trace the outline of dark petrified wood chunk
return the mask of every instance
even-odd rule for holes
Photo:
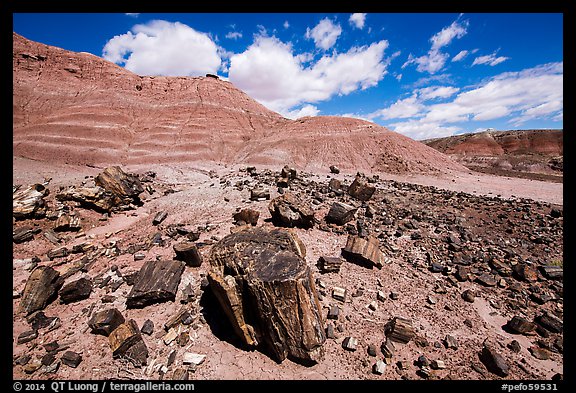
[[[379,242],[375,237],[362,238],[349,234],[345,248],[342,249],[342,254],[347,260],[361,264],[370,268],[374,266],[381,268],[385,258],[379,247]]]
[[[405,318],[399,317],[395,317],[389,321],[385,327],[385,334],[390,340],[402,343],[408,343],[416,334],[413,326],[411,320]]]
[[[375,191],[375,187],[368,184],[367,179],[363,176],[357,175],[354,181],[348,189],[348,193],[355,198],[362,201],[366,201],[371,198]]]
[[[65,304],[85,299],[89,297],[92,291],[92,281],[86,278],[81,278],[63,286],[59,293],[60,301]]]
[[[176,259],[185,262],[187,266],[197,267],[201,266],[202,262],[202,257],[198,250],[196,244],[187,241],[183,241],[174,245],[173,248],[176,254]]]
[[[136,366],[146,365],[146,359],[148,356],[148,349],[142,337],[136,322],[132,319],[127,322],[120,325],[113,331],[109,334],[109,343],[112,350],[114,358],[126,358],[131,361]]]
[[[19,312],[23,312],[26,316],[35,311],[44,309],[50,301],[55,299],[58,291],[63,284],[63,280],[60,276],[60,273],[52,268],[47,266],[40,266],[33,270],[26,283],[23,295],[19,307]]]
[[[184,268],[184,263],[175,260],[171,261],[146,261],[136,277],[135,283],[130,292],[127,299],[126,304],[128,308],[139,308],[144,307],[150,304],[168,301],[174,301],[176,293]]]
[[[339,225],[343,225],[353,219],[357,209],[356,207],[340,202],[334,202],[331,207],[325,218],[327,222],[332,223]]]
[[[105,336],[109,336],[112,331],[125,322],[123,315],[117,309],[113,308],[97,312],[97,313],[92,316],[88,323],[89,327],[92,329],[92,333],[96,334],[100,334]]]
[[[268,207],[275,224],[280,226],[308,228],[314,226],[314,212],[308,205],[301,201],[292,193],[287,193],[272,200]]]

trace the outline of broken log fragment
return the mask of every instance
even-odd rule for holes
[[[353,219],[357,209],[356,207],[340,202],[334,202],[331,207],[325,218],[328,223],[333,223],[337,225],[343,225]]]
[[[21,243],[26,242],[33,239],[34,232],[35,232],[32,227],[26,226],[28,227],[24,227],[13,230],[13,242],[18,244]]]
[[[276,198],[271,201],[268,208],[272,217],[273,222],[279,226],[294,227],[311,228],[314,224],[314,212],[308,205],[297,199],[295,195],[291,193],[288,193]]]
[[[348,189],[348,193],[353,197],[361,201],[367,201],[371,198],[374,193],[376,189],[375,187],[368,184],[366,177],[361,175],[357,174],[353,182]]]
[[[385,257],[380,248],[378,240],[370,235],[367,239],[352,235],[348,235],[346,246],[342,250],[342,255],[348,260],[369,268],[375,267],[382,268]]]
[[[46,204],[43,198],[49,194],[49,190],[42,184],[34,184],[22,189],[16,189],[13,193],[13,216],[17,219],[23,219],[35,217],[36,218],[43,218],[46,214]]]
[[[280,362],[288,358],[309,366],[323,358],[324,350],[323,345],[326,339],[323,327],[323,318],[311,272],[304,258],[306,249],[295,234],[285,230],[277,229],[269,231],[262,228],[251,228],[226,236],[212,247],[210,258],[211,269],[208,276],[211,288],[238,335],[246,345],[255,346],[260,344],[262,349]]]
[[[123,315],[117,309],[113,308],[97,312],[97,313],[92,316],[88,323],[89,327],[92,329],[92,333],[107,336],[120,325],[125,322]]]
[[[201,266],[202,262],[202,257],[198,250],[196,244],[187,241],[183,241],[174,245],[173,248],[176,254],[176,259],[185,262],[187,266],[196,267]]]
[[[56,298],[58,291],[64,282],[59,272],[48,266],[39,266],[33,270],[28,279],[25,286],[24,292],[21,299],[18,311],[23,313],[27,316],[36,311],[44,309],[47,305],[49,303]]]
[[[321,273],[339,272],[341,264],[343,263],[343,259],[339,257],[335,257],[321,256],[318,261],[318,266]]]
[[[158,225],[163,222],[166,218],[167,216],[167,212],[161,211],[156,214],[152,222],[153,225]]]
[[[181,261],[173,260],[171,261],[167,260],[165,261],[148,261],[144,263],[135,280],[135,283],[127,297],[126,304],[127,308],[141,308],[150,304],[168,301],[174,301],[179,283],[185,266]]]
[[[240,224],[244,223],[249,224],[253,226],[256,226],[259,218],[260,212],[252,209],[242,209],[242,210],[238,212],[233,215],[233,218],[235,222]]]
[[[125,358],[131,361],[134,365],[138,367],[146,364],[146,359],[148,356],[148,350],[136,322],[132,318],[129,321],[120,325],[109,334],[109,343],[113,353],[113,358]]]
[[[92,281],[86,278],[81,278],[63,286],[59,293],[61,303],[67,304],[73,302],[89,298],[92,291]]]
[[[416,334],[415,330],[412,324],[411,320],[405,318],[399,317],[395,317],[387,323],[385,327],[385,333],[388,339],[397,342],[405,344],[409,342]]]
[[[138,177],[133,175],[127,174],[118,166],[112,166],[107,168],[94,179],[96,185],[101,187],[115,195],[123,203],[130,203],[139,202],[139,198],[138,195],[144,191],[142,186]]]

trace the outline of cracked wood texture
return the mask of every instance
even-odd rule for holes
[[[279,363],[287,358],[305,365],[313,365],[324,357],[323,345],[326,339],[323,327],[323,319],[311,271],[305,260],[305,247],[296,235],[287,230],[275,229],[270,231],[260,228],[250,228],[227,236],[214,246],[210,255],[211,268],[208,277],[213,291],[237,333],[245,344],[252,346],[260,346]]]

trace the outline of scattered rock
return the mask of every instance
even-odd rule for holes
[[[158,212],[153,219],[152,224],[156,226],[163,222],[167,217],[168,213],[164,211],[160,211],[162,212]]]
[[[447,349],[453,349],[457,350],[458,348],[458,343],[456,339],[456,338],[451,335],[446,335],[445,339],[444,340],[444,344]]]
[[[336,166],[335,165],[331,165],[329,168],[331,172],[331,173],[335,174],[339,174],[340,173],[340,169]]]
[[[126,304],[127,308],[141,308],[150,304],[175,300],[177,290],[184,268],[184,264],[179,261],[148,261],[144,263],[136,278],[135,283],[127,297]]]
[[[30,331],[25,331],[18,336],[17,340],[17,344],[23,344],[31,341],[38,337],[38,333],[37,330],[28,330]]]
[[[507,327],[514,332],[520,334],[525,334],[534,331],[537,325],[533,323],[520,316],[515,316],[507,323]]]
[[[187,266],[196,267],[201,266],[202,262],[202,257],[198,250],[196,244],[187,241],[183,241],[174,245],[173,248],[176,254],[176,259],[185,262]]]
[[[439,370],[447,368],[446,367],[444,361],[440,360],[432,360],[430,364],[431,368],[435,370]]]
[[[489,371],[501,377],[506,377],[509,373],[509,368],[508,364],[502,355],[498,353],[493,345],[485,341],[481,352],[479,355],[480,359]]]
[[[78,353],[71,351],[67,351],[62,355],[61,360],[61,362],[66,365],[73,368],[77,368],[78,366],[82,360],[82,356]]]
[[[61,214],[56,221],[55,226],[54,224],[53,230],[57,232],[70,231],[78,231],[83,228],[81,226],[81,221],[80,217],[75,215]]]
[[[325,217],[325,220],[329,223],[333,223],[337,225],[343,225],[350,221],[354,219],[357,208],[351,205],[336,201],[332,205],[329,211]]]
[[[60,302],[66,304],[78,301],[89,298],[92,291],[92,281],[86,278],[81,278],[63,286],[59,292]]]
[[[386,364],[381,360],[379,360],[374,364],[373,369],[373,373],[378,375],[382,375],[384,372],[386,368]]]
[[[330,307],[327,317],[329,319],[337,320],[340,312],[340,309],[336,306],[334,305]]]
[[[516,340],[512,340],[508,345],[507,347],[513,351],[514,353],[518,353],[521,351],[521,347],[520,343]]]
[[[487,287],[493,287],[497,285],[497,281],[494,275],[487,273],[485,273],[476,278],[476,281],[483,285]]]
[[[365,176],[360,175],[356,175],[355,179],[348,189],[348,193],[353,197],[361,201],[367,201],[371,198],[374,193],[376,189],[374,186],[369,185]]]
[[[377,239],[373,237],[369,237],[365,239],[352,235],[348,235],[346,246],[342,250],[342,255],[349,261],[358,263],[364,266],[371,268],[373,267],[382,268],[385,257],[379,247],[379,243]]]
[[[352,337],[347,337],[343,340],[342,347],[345,349],[349,351],[356,351],[358,343],[358,341],[356,338]]]
[[[46,204],[43,198],[49,194],[49,190],[42,184],[34,184],[22,189],[16,189],[13,193],[13,216],[17,219],[22,219],[35,217],[36,218],[43,218],[46,214]]]
[[[185,352],[183,356],[183,360],[182,361],[184,365],[194,365],[196,366],[201,364],[205,361],[206,355],[193,353],[189,352]]]
[[[546,360],[550,359],[550,351],[546,349],[535,346],[532,346],[528,348],[528,349],[533,356],[537,359],[542,360]]]
[[[241,211],[234,214],[233,217],[234,221],[238,224],[244,223],[249,224],[253,226],[256,226],[259,218],[260,212],[252,209],[242,209]]]
[[[32,227],[24,227],[13,230],[13,242],[18,244],[21,243],[26,242],[33,239],[34,233],[34,231]]]
[[[60,273],[52,268],[47,266],[39,266],[32,271],[26,283],[22,297],[19,306],[19,312],[23,313],[27,316],[36,311],[44,309],[50,302],[56,298],[58,291],[62,285],[64,280],[60,277]]]
[[[375,345],[373,344],[369,344],[367,348],[367,352],[369,356],[375,357],[377,354],[377,349]]]
[[[314,212],[310,207],[299,201],[295,195],[291,193],[287,193],[272,200],[269,205],[268,208],[274,223],[279,226],[293,227],[310,228],[314,226]]]
[[[125,358],[129,360],[137,367],[147,364],[148,351],[147,347],[140,333],[140,331],[135,321],[131,319],[127,322],[119,325],[116,329],[111,332],[109,336],[109,343],[113,353],[113,358]]]
[[[475,291],[468,289],[470,290],[465,290],[461,295],[462,298],[467,302],[473,303],[475,299],[476,295],[475,296]]]
[[[333,298],[342,302],[344,302],[346,301],[346,297],[347,291],[345,288],[337,287],[333,287],[332,296]]]
[[[321,273],[325,273],[338,272],[340,271],[340,267],[344,260],[339,257],[335,257],[321,256],[318,261],[318,266]]]
[[[270,198],[270,192],[268,189],[260,188],[262,187],[258,187],[251,190],[250,199],[251,200],[256,201],[265,200],[269,200]]]
[[[142,334],[145,334],[151,336],[154,331],[154,324],[152,320],[148,319],[147,319],[142,326],[141,331]]]
[[[552,266],[540,266],[540,269],[542,273],[547,279],[554,280],[562,280],[563,278],[563,268],[564,267],[551,265]]]
[[[412,324],[411,320],[405,318],[399,317],[394,317],[387,323],[385,327],[385,331],[386,337],[393,341],[406,344],[416,335],[414,328]]]
[[[548,312],[544,312],[543,314],[536,318],[536,322],[549,331],[555,333],[561,333],[563,329],[563,321],[552,314]]]
[[[123,315],[116,308],[111,308],[95,313],[91,318],[88,323],[89,327],[92,329],[92,333],[97,334],[103,335],[108,337],[112,331],[125,322]]]
[[[526,264],[518,263],[512,269],[515,277],[520,280],[530,282],[534,282],[538,280],[538,275],[536,270],[532,267]]]

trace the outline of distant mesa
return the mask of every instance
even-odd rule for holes
[[[312,171],[326,171],[336,162],[340,170],[350,172],[433,173],[465,170],[466,168],[434,149],[376,124],[358,119],[330,116],[307,117],[296,120],[287,119],[263,106],[230,83],[213,74],[202,77],[186,77],[140,76],[101,58],[87,53],[77,53],[31,41],[13,32],[13,155],[44,161],[98,166],[201,161],[223,164],[282,165],[288,163],[298,169]]]

